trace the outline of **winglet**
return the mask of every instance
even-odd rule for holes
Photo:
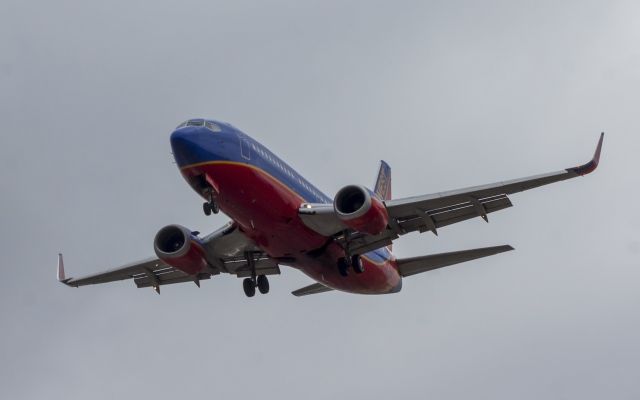
[[[59,253],[58,256],[57,277],[58,281],[62,283],[67,284],[67,282],[72,279],[70,278],[66,278],[65,273],[64,266],[64,262],[62,253]]]
[[[600,158],[603,142],[604,136],[604,132],[602,132],[595,152],[593,157],[591,161],[583,165],[569,169],[579,175],[583,176],[595,171],[599,164]]]

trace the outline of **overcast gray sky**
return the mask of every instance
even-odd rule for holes
[[[636,399],[640,397],[640,269],[639,179],[640,5],[634,1],[421,1],[367,2],[295,1],[254,2],[180,1],[41,1],[3,0],[0,4],[0,250],[4,267],[0,289],[0,397],[8,399],[231,398],[325,399],[329,398],[484,399]],[[373,297],[331,293],[297,299],[289,293],[311,281],[291,268],[271,280],[271,294],[247,300],[236,277],[219,276],[197,288],[192,283],[165,287],[161,296],[127,282],[77,289],[66,288],[54,281],[56,253],[64,251],[68,275],[82,275],[152,255],[153,236],[161,226],[175,222],[206,233],[227,222],[226,216],[203,217],[201,202],[181,178],[171,158],[168,135],[179,122],[198,115],[230,122],[274,151],[331,196],[344,184],[371,184],[380,158],[392,164],[395,197],[417,195],[557,170],[589,160],[601,130],[607,131],[601,168],[591,176],[512,196],[514,208],[492,215],[489,225],[478,219],[442,229],[438,238],[429,234],[405,236],[394,247],[399,257],[510,243],[517,251],[406,279],[401,294]]]

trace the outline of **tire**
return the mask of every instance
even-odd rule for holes
[[[361,257],[359,255],[356,255],[352,256],[352,265],[353,269],[357,274],[361,274],[365,271],[364,264]]]
[[[255,285],[252,279],[250,278],[245,278],[243,281],[243,288],[244,292],[247,297],[252,297],[255,295],[256,289]]]
[[[339,274],[343,277],[347,277],[348,275],[348,270],[349,266],[346,259],[344,258],[339,258],[338,261],[337,266]]]
[[[212,211],[210,203],[203,203],[203,209],[204,213],[206,216],[210,216]]]
[[[216,202],[212,202],[210,206],[211,210],[213,213],[214,214],[218,214],[219,212],[219,206]]]
[[[266,294],[268,293],[270,288],[269,283],[267,276],[263,275],[259,275],[257,278],[257,283],[258,289],[261,294]]]

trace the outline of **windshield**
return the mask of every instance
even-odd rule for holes
[[[204,120],[200,119],[193,119],[195,120],[191,120],[187,121],[187,126],[203,126],[204,124]]]
[[[220,132],[222,131],[221,127],[217,124],[213,122],[209,121],[206,121],[202,119],[193,119],[184,122],[177,126],[175,130],[180,129],[189,126],[201,127],[204,126],[208,129],[213,132]]]

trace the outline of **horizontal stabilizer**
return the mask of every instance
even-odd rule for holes
[[[465,262],[497,254],[515,249],[507,244],[502,246],[498,246],[475,249],[417,257],[397,260],[398,268],[401,275],[405,277],[424,272]]]
[[[334,290],[330,288],[323,285],[319,283],[315,283],[315,284],[310,285],[294,291],[291,293],[295,296],[299,297],[308,295],[321,293]]]

